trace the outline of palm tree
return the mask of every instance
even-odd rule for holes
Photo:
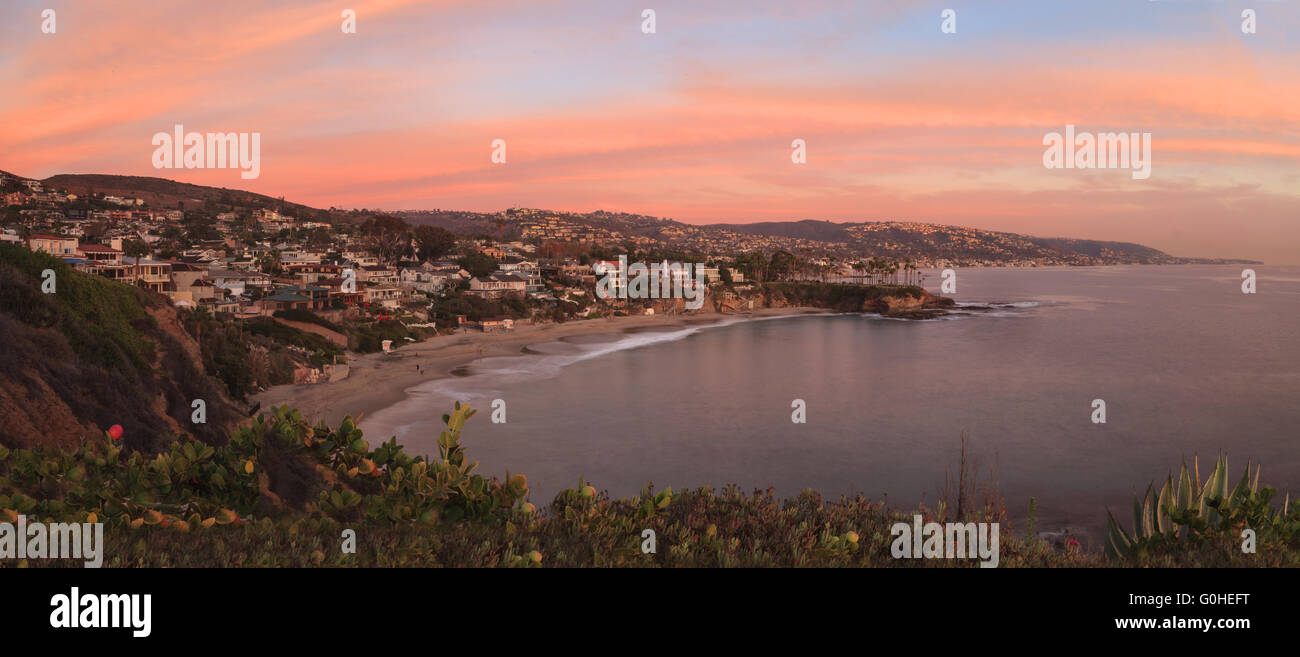
[[[134,284],[138,287],[140,282],[140,258],[150,254],[151,250],[145,242],[132,240],[123,244],[123,250],[127,256],[135,258],[135,280]]]

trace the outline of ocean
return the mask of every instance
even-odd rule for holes
[[[1023,528],[1030,497],[1036,498],[1040,530],[1068,531],[1094,547],[1104,529],[1107,507],[1127,525],[1131,520],[1132,497],[1198,456],[1204,478],[1221,452],[1228,456],[1234,484],[1248,461],[1262,465],[1261,484],[1283,489],[1300,484],[1300,338],[1300,267],[1258,266],[1258,293],[1242,294],[1240,266],[1191,265],[959,270],[954,298],[971,312],[923,322],[850,314],[724,320],[718,325],[631,333],[530,345],[519,357],[482,358],[451,377],[413,387],[407,400],[365,418],[361,425],[371,442],[394,435],[413,453],[434,454],[442,416],[457,398],[481,410],[465,428],[465,449],[483,474],[525,473],[539,507],[580,477],[615,496],[635,495],[650,481],[659,489],[736,484],[746,491],[771,487],[783,498],[811,487],[829,499],[860,493],[904,510],[937,502],[958,464],[963,432],[981,484],[995,484],[1013,522]],[[492,423],[491,404],[504,400],[506,423]],[[804,401],[806,423],[792,423],[794,399]],[[1106,423],[1094,423],[1094,399],[1105,401]],[[930,271],[926,286],[938,293],[939,275]]]

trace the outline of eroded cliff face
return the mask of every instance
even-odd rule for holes
[[[931,294],[927,291],[921,290],[921,295],[917,296],[904,295],[888,296],[870,301],[865,301],[862,308],[863,312],[876,312],[885,316],[915,319],[924,319],[946,314],[948,308],[954,307],[955,303],[952,299]]]
[[[92,424],[78,419],[77,415],[35,371],[27,370],[20,378],[0,377],[0,423],[5,427],[0,435],[8,447],[29,448],[43,445],[63,449],[73,449],[83,440],[102,431]]]

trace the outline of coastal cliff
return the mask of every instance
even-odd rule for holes
[[[713,296],[715,307],[719,312],[731,312],[765,308],[806,307],[823,308],[840,312],[868,312],[890,317],[909,319],[926,319],[946,314],[956,304],[952,299],[932,294],[919,286],[869,285],[807,281],[770,283],[727,291]]]
[[[10,245],[0,245],[0,334],[6,337],[0,341],[0,444],[9,447],[55,446],[69,450],[116,424],[124,427],[123,443],[132,448],[153,453],[180,434],[212,444],[222,444],[243,414],[226,396],[217,381],[205,375],[198,343],[186,331],[177,309],[139,289],[75,271],[58,258]],[[193,423],[192,402],[205,401],[205,423]],[[52,272],[53,289],[43,290],[44,272]]]

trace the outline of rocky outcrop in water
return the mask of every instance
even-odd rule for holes
[[[935,295],[918,286],[872,285],[812,282],[779,282],[725,290],[713,295],[715,307],[720,311],[741,311],[755,308],[812,307],[844,312],[869,312],[891,317],[910,319],[928,319],[946,314],[956,305],[952,299]]]

